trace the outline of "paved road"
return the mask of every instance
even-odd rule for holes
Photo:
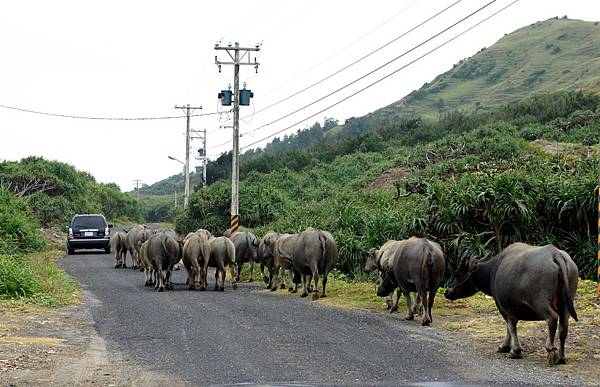
[[[235,291],[227,286],[225,292],[188,291],[184,285],[185,271],[174,272],[175,290],[158,293],[143,286],[143,274],[131,269],[114,269],[114,255],[80,253],[65,258],[61,265],[81,282],[98,334],[105,340],[108,351],[131,366],[152,371],[176,375],[178,379],[195,384],[231,385],[244,383],[257,384],[323,384],[342,385],[357,384],[403,385],[410,384],[437,385],[541,384],[553,385],[576,382],[548,369],[531,366],[523,361],[514,361],[485,354],[478,354],[468,345],[435,328],[422,328],[417,322],[405,322],[387,315],[329,308],[298,297],[283,297],[244,283]]]

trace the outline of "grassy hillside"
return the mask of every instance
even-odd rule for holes
[[[453,68],[396,102],[363,117],[348,120],[343,128],[337,128],[331,133],[354,133],[389,125],[399,118],[416,117],[435,120],[441,114],[455,110],[470,112],[489,111],[511,102],[536,94],[567,90],[584,90],[600,92],[600,25],[596,22],[554,18],[527,26],[506,35],[491,47],[483,49],[471,57],[460,61]]]

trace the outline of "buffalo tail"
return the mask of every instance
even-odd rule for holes
[[[559,276],[559,284],[561,296],[565,305],[566,305],[569,312],[576,322],[578,318],[575,310],[570,292],[568,276],[568,271],[565,259],[561,253],[556,250],[553,254],[553,259],[555,263],[559,266],[560,275]]]

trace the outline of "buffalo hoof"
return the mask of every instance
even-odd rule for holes
[[[266,289],[271,289],[271,285],[269,284],[267,284]]]
[[[301,295],[302,299],[303,298],[308,296],[308,293],[305,292],[304,291]]]
[[[215,291],[219,291],[219,287],[217,286],[216,286],[212,289]]]
[[[320,295],[320,298],[326,298],[327,296],[327,294],[322,292]]]
[[[265,284],[268,284],[270,281],[268,276],[263,276],[263,280]]]
[[[201,288],[200,286],[200,291],[206,291],[207,290],[206,287],[202,286]]]
[[[121,267],[122,268],[127,268],[126,264],[122,264]]]
[[[510,352],[511,348],[510,345],[506,346],[500,345],[502,346],[499,346],[496,352],[499,353],[506,353]]]
[[[291,292],[290,293],[294,291],[293,287],[289,287],[287,290],[289,291],[287,292]]]
[[[408,320],[409,321],[414,320],[414,315],[407,315],[409,316],[405,316],[404,319],[404,320]]]
[[[389,313],[394,313],[398,311],[398,306],[396,305],[394,306],[393,306],[389,308],[387,309],[389,309]]]
[[[254,281],[253,278],[251,278],[247,281],[250,283],[252,283]]]
[[[139,269],[140,272],[143,272],[144,270],[141,266]]]
[[[117,264],[113,267],[115,268],[119,268],[122,266],[118,264]]]
[[[508,357],[512,359],[521,359],[522,357],[522,351],[521,349],[513,350],[511,348],[511,352],[510,350]]]
[[[232,286],[233,289],[237,289],[238,287],[237,283],[233,283]]]
[[[421,324],[423,326],[429,326],[431,323],[431,321],[427,320],[423,320]]]
[[[269,289],[273,292],[277,290],[277,288],[278,287],[274,286]]]
[[[314,294],[313,292],[312,299],[314,301],[315,301],[319,299],[319,293],[315,292]]]
[[[298,289],[294,289],[290,290],[290,292],[294,294],[298,292]]]
[[[219,290],[221,292],[225,291],[224,290],[224,287],[219,287],[218,291]]]
[[[547,356],[548,364],[551,366],[559,364],[560,359],[559,354],[556,348],[551,349],[553,350],[548,351]]]
[[[159,287],[158,289],[157,287],[157,292],[163,292],[164,290],[164,288],[163,287]]]

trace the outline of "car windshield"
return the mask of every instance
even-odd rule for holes
[[[85,229],[104,229],[106,226],[106,222],[102,217],[96,216],[81,216],[74,218],[72,224],[72,228]]]

